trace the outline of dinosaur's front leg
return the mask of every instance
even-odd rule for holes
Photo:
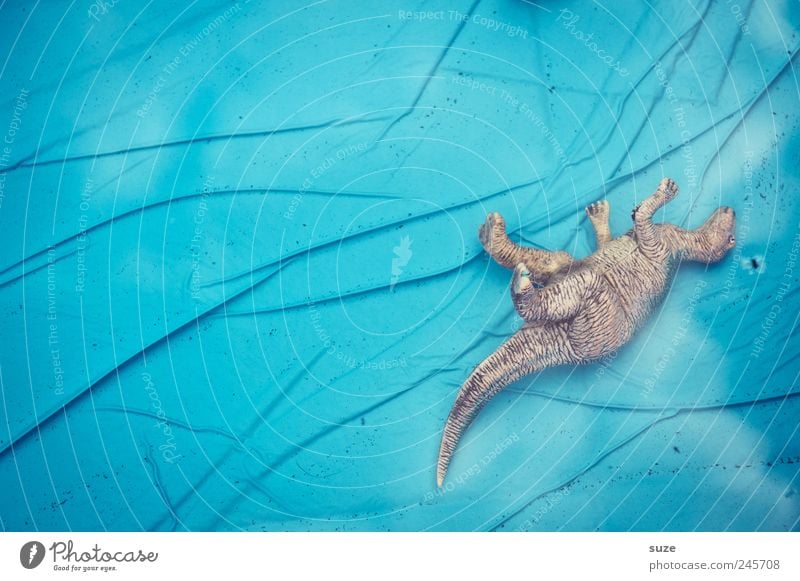
[[[671,178],[663,178],[656,191],[633,210],[632,215],[635,224],[639,224],[651,219],[657,210],[676,197],[679,189],[676,183]]]
[[[595,230],[596,243],[599,250],[607,243],[613,239],[609,224],[610,206],[607,200],[601,200],[588,205],[585,210],[587,215]]]
[[[505,219],[497,212],[488,214],[485,223],[479,227],[479,240],[488,254],[503,267],[513,268],[521,262],[525,263],[538,281],[544,282],[555,272],[572,263],[572,256],[565,252],[553,252],[521,246],[511,241],[507,234]]]
[[[637,243],[642,253],[646,256],[653,258],[661,259],[668,251],[666,246],[657,234],[652,218],[655,212],[676,196],[678,192],[678,185],[671,178],[664,178],[656,191],[633,210],[632,215]]]
[[[524,263],[519,263],[515,269],[511,283],[511,293],[514,306],[520,316],[527,322],[545,321],[554,322],[563,321],[573,318],[580,309],[586,289],[586,282],[580,274],[575,274],[560,282],[552,285],[537,288],[531,279],[531,274]]]

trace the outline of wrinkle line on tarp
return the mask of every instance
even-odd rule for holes
[[[202,476],[190,483],[190,487],[175,503],[175,507],[179,508],[190,498],[196,494],[198,489],[202,486],[214,475],[218,473],[216,466],[226,461],[231,455],[232,451],[226,451],[219,459],[213,462],[206,455],[206,458],[213,467],[205,472]],[[251,437],[257,428],[263,424],[269,425],[262,414],[257,412],[249,425],[243,430],[243,434],[235,436],[240,443],[237,447],[243,452],[257,459],[263,466],[267,466],[259,451],[255,449],[246,448],[243,443]],[[287,385],[291,386],[302,376],[306,374],[309,365],[313,365],[326,350],[320,349],[309,364],[299,368],[292,378],[288,380]],[[266,406],[270,406],[280,400],[280,395],[276,395]],[[156,526],[160,525],[164,518],[156,522]],[[249,498],[242,490],[241,494]]]
[[[688,33],[694,31],[693,40],[696,35],[704,17],[711,5],[711,0],[709,0],[703,13],[699,19],[688,27],[668,46],[654,60],[654,64],[643,72],[630,87],[621,101],[619,101],[615,109],[614,120],[620,119],[627,103],[630,98],[636,91],[639,86],[650,74],[661,60],[675,48]],[[609,124],[606,133],[598,147],[593,148],[593,153],[573,161],[568,161],[559,165],[547,183],[547,187],[551,186],[555,179],[568,168],[577,166],[582,163],[596,159],[595,153],[606,146],[617,129],[617,124]],[[566,151],[571,150],[577,141],[579,133],[575,135],[571,143],[567,146]],[[672,71],[676,65],[673,61]]]
[[[657,424],[665,420],[676,416],[679,412],[674,410],[669,414],[660,416],[611,447],[601,452],[592,460],[586,465],[572,476],[564,480],[559,484],[543,492],[538,494],[528,501],[524,502],[523,506],[504,517],[497,523],[489,527],[489,530],[496,531],[525,510],[535,501],[545,496],[570,485],[610,455],[638,437],[643,434]]]
[[[294,195],[301,191],[300,189],[281,188],[248,188],[244,189],[226,189],[186,194],[164,200],[158,200],[139,207],[133,208],[89,226],[80,232],[87,234],[114,221],[123,219],[133,214],[153,209],[162,205],[185,201],[196,197],[226,195],[271,194],[284,195]],[[381,193],[316,190],[302,190],[303,195],[337,197],[398,200],[404,197],[399,194]],[[73,241],[80,233],[62,239],[29,255],[21,260],[0,269],[0,276],[17,267],[46,253],[51,249]],[[5,280],[0,280],[0,288],[42,267],[40,266]],[[56,262],[69,255],[56,257]]]
[[[445,365],[430,373],[411,386],[391,395],[370,407],[355,414],[339,424],[344,425],[371,412],[376,410],[400,396],[411,391],[416,386],[436,375],[455,370],[449,366]],[[325,353],[325,349],[320,349],[308,364],[303,365],[288,383],[290,387],[314,365],[321,357]],[[262,414],[258,414],[244,431],[245,439],[250,438],[257,428],[265,423],[269,428],[269,423],[263,422]],[[284,461],[279,456],[279,462],[274,462],[272,466],[266,464],[258,453],[263,470],[283,475],[274,468]],[[215,471],[211,470],[191,485],[193,490],[204,484]],[[316,440],[313,435],[310,440],[305,441],[299,445],[303,449],[324,435],[318,433]],[[192,489],[175,503],[179,507],[192,496]],[[281,399],[285,399],[285,392],[281,391],[281,394],[272,398],[269,405],[277,404]],[[317,395],[312,393],[298,402],[296,405],[301,405]],[[336,379],[340,379],[356,371],[352,368]],[[474,346],[464,352],[460,353],[456,358],[460,358],[474,348]],[[390,351],[394,345],[390,345],[377,355]],[[275,417],[272,421],[278,421],[286,414]],[[252,453],[258,451],[246,449],[247,453]],[[227,458],[228,454],[222,456],[222,462]],[[474,343],[480,343],[483,338],[479,338]],[[291,442],[286,442],[292,446],[298,445]],[[435,313],[437,317],[442,311]],[[399,344],[401,339],[394,343]],[[291,455],[292,450],[287,451]]]
[[[463,208],[502,195],[532,186],[542,181],[538,179],[524,182],[514,186],[504,188],[469,200],[457,202],[447,206],[442,206],[421,212],[412,216],[399,219],[366,227],[356,232],[343,236],[330,237],[289,252],[275,259],[254,266],[248,270],[206,283],[206,286],[210,286],[229,283],[243,277],[251,275],[255,272],[274,265],[275,263],[333,245],[338,244],[346,240],[355,238],[400,224],[404,224],[436,214]]]
[[[450,49],[481,0],[475,0],[467,12],[465,18],[461,19],[456,28],[447,45],[441,52],[438,58],[430,70],[411,105],[402,113],[394,118],[379,135],[375,141],[381,141],[395,125],[412,113],[421,99],[429,84]]]
[[[739,407],[783,400],[800,394],[800,387],[796,388],[790,387],[789,391],[777,394],[760,397],[743,399],[730,399],[725,402],[712,404],[690,405],[682,405],[678,404],[666,406],[649,405],[633,405],[604,403],[582,399],[580,400],[566,396],[553,395],[543,391],[520,389],[509,389],[510,392],[553,400],[576,405],[583,405],[589,407],[627,411],[660,412],[671,410],[682,412],[705,411],[724,409],[730,407]]]
[[[174,334],[188,328],[197,321],[212,311],[225,305],[251,290],[253,285],[258,284],[269,278],[278,272],[283,266],[279,266],[266,274],[250,286],[246,287],[219,303],[212,305],[200,313],[196,313],[195,316],[179,325],[128,356],[111,369],[100,374],[95,380],[90,379],[88,384],[64,402],[56,405],[53,409],[36,418],[33,424],[23,428],[16,436],[12,436],[10,442],[0,448],[0,458],[23,439],[35,431],[40,431],[42,426],[48,422],[60,411],[65,409],[87,394],[98,384],[115,373],[146,351],[156,346],[169,337]]]
[[[659,417],[618,444],[600,454],[595,460],[575,474],[561,483],[537,495],[526,503],[520,508],[504,518],[489,530],[496,531],[510,520],[522,512],[535,501],[562,488],[570,485],[604,459],[657,424],[665,420],[673,418],[681,414],[696,411],[705,411],[733,407],[740,407],[787,400],[800,394],[800,390],[783,395],[766,397],[754,400],[694,408],[690,407],[679,409],[663,408],[666,414]]]
[[[410,276],[399,281],[376,284],[365,288],[358,288],[338,293],[340,294],[330,293],[317,297],[310,297],[296,301],[277,305],[263,307],[246,311],[228,311],[214,315],[216,317],[234,317],[260,315],[306,307],[310,304],[324,304],[331,301],[351,298],[386,289],[393,288],[429,279],[448,275],[453,271],[459,270],[475,259],[480,257],[479,251],[474,254],[465,258],[464,262],[453,266],[445,267],[414,276]]]
[[[100,412],[105,412],[120,413],[124,415],[135,415],[164,421],[169,424],[196,433],[206,433],[215,434],[231,440],[235,442],[237,446],[242,447],[241,442],[232,434],[220,428],[209,426],[197,426],[168,417],[161,417],[154,413],[146,410],[141,410],[136,408],[119,406],[97,406],[93,409]]]
[[[223,134],[211,134],[203,136],[181,139],[154,144],[146,144],[123,149],[94,153],[69,156],[59,159],[51,159],[39,161],[28,161],[32,156],[23,159],[10,166],[0,169],[0,174],[7,174],[23,168],[38,167],[70,163],[79,161],[96,160],[104,158],[148,151],[166,149],[200,143],[210,143],[218,141],[263,137],[282,134],[288,134],[305,131],[361,124],[367,124],[386,120],[392,118],[389,116],[381,116],[371,119],[345,119],[339,118],[318,123],[285,128]]]

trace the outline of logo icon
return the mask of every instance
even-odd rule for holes
[[[412,242],[409,236],[405,236],[400,239],[399,244],[393,248],[394,255],[392,259],[391,269],[390,290],[391,292],[399,281],[405,267],[409,262],[413,254],[411,248]]]
[[[33,569],[40,565],[45,556],[45,548],[43,544],[37,541],[30,541],[23,545],[20,551],[20,561],[23,567],[27,569]]]

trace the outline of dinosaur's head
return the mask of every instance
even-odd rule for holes
[[[729,250],[736,245],[735,230],[735,213],[732,208],[724,206],[717,209],[695,233],[689,248],[685,249],[685,256],[690,259],[706,263],[712,263],[721,260]]]

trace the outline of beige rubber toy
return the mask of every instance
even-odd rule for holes
[[[514,269],[511,285],[511,295],[515,308],[525,322],[522,328],[477,366],[460,389],[444,428],[437,466],[437,483],[441,486],[458,443],[468,427],[486,403],[506,386],[524,376],[551,366],[592,362],[615,351],[626,343],[663,298],[678,264],[683,260],[711,263],[721,260],[735,244],[735,212],[729,207],[718,208],[699,229],[685,230],[671,224],[654,224],[651,219],[656,211],[676,196],[678,189],[674,181],[664,178],[656,191],[633,210],[634,229],[614,239],[609,228],[609,204],[604,200],[585,208],[596,234],[597,250],[585,259],[576,260],[566,252],[551,252],[518,246],[508,238],[503,218],[497,213],[490,214],[479,230],[479,238],[487,253],[502,266]]]

